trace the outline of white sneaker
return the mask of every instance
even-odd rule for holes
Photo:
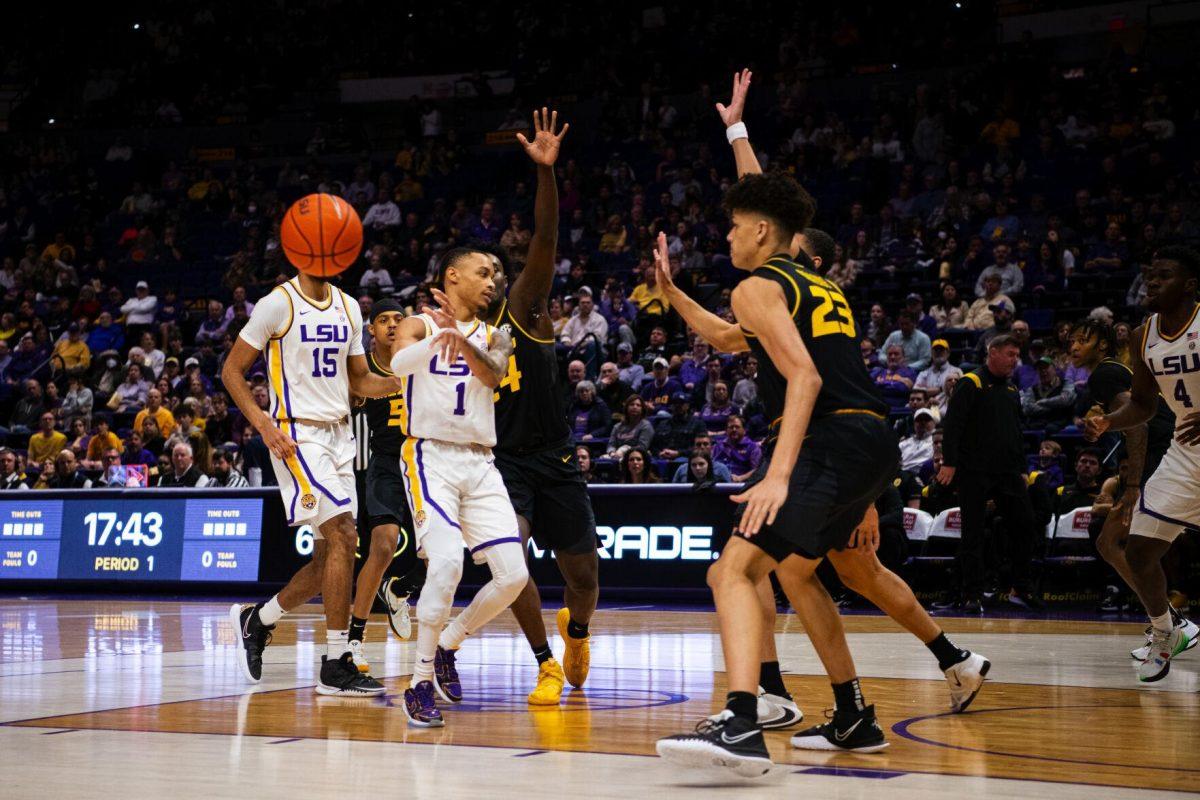
[[[1181,627],[1175,627],[1169,632],[1152,629],[1148,646],[1149,650],[1146,659],[1135,664],[1135,671],[1140,682],[1155,682],[1165,677],[1170,672],[1170,660],[1174,654],[1186,648],[1187,639]]]
[[[407,641],[412,637],[412,625],[408,600],[407,596],[398,596],[392,591],[391,587],[396,578],[393,578],[380,587],[377,593],[386,608],[390,628],[399,639]]]
[[[1176,621],[1175,627],[1182,630],[1186,640],[1181,650],[1172,653],[1172,657],[1177,656],[1181,653],[1195,648],[1200,641],[1200,626],[1188,619],[1180,616]],[[1148,626],[1145,631],[1146,644],[1131,651],[1130,656],[1137,661],[1145,661],[1149,654],[1153,630],[1152,626]]]
[[[803,714],[793,699],[768,693],[760,687],[757,699],[757,716],[759,725],[765,730],[776,730],[788,728],[800,723],[803,719]]]
[[[954,713],[961,713],[967,709],[980,690],[991,667],[990,661],[978,653],[971,653],[967,659],[943,671],[950,689],[951,701],[951,708]]]
[[[369,664],[363,651],[363,642],[358,640],[351,640],[348,643],[352,660],[360,673],[365,674],[369,674]]]

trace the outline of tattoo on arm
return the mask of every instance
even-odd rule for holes
[[[502,379],[507,372],[509,358],[513,351],[513,344],[511,336],[503,330],[497,329],[493,332],[487,353],[483,352],[475,344],[467,343],[477,359],[485,365],[487,369],[493,373],[497,379]]]

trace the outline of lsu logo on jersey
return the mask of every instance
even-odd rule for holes
[[[1161,358],[1160,363],[1156,365],[1156,358],[1147,359],[1152,375],[1165,376],[1200,372],[1200,353],[1183,354],[1171,355]]]
[[[441,361],[440,356],[435,355],[430,361],[429,370],[430,374],[447,376],[452,377],[467,377],[470,373],[470,369],[466,362],[465,358],[460,355],[454,363],[447,366]],[[439,369],[439,364],[442,364],[443,368]]]
[[[349,327],[345,325],[319,324],[312,326],[300,324],[300,340],[304,342],[327,343],[346,343],[349,339]]]

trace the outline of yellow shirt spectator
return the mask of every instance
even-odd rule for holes
[[[171,411],[165,407],[160,405],[157,410],[152,412],[147,407],[136,414],[133,429],[141,435],[144,421],[147,416],[153,416],[158,424],[160,432],[164,439],[169,437],[176,426],[176,422]]]
[[[641,283],[636,286],[629,296],[629,300],[637,306],[640,313],[660,316],[665,314],[670,308],[670,304],[661,286],[656,283],[652,288],[645,283]]]
[[[27,450],[27,463],[41,466],[44,461],[56,458],[59,452],[67,446],[67,438],[65,434],[56,430],[47,435],[41,431],[33,434],[30,438]]]
[[[124,448],[122,440],[114,433],[106,430],[92,436],[89,442],[86,456],[89,461],[101,461],[105,451],[109,449],[116,449],[120,452]]]
[[[61,339],[56,343],[53,352],[55,359],[55,366],[58,366],[58,360],[61,359],[61,368],[70,371],[87,369],[90,365],[91,359],[91,352],[86,342],[79,337],[76,326],[73,322],[70,328],[75,328],[76,332],[69,334],[67,338]]]

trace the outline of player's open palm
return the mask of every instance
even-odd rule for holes
[[[529,156],[537,165],[550,166],[556,162],[562,141],[569,129],[569,124],[565,123],[561,130],[557,130],[557,111],[550,111],[544,106],[539,113],[536,109],[533,113],[534,129],[534,139],[530,140],[522,133],[517,133],[517,138]]]
[[[655,262],[656,283],[668,294],[676,290],[671,271],[669,253],[666,234],[660,231],[658,235],[653,253]]]
[[[455,307],[449,297],[441,289],[433,288],[431,292],[438,307],[423,306],[422,311],[430,317],[439,328],[455,328],[457,316]]]
[[[751,81],[752,73],[750,69],[744,69],[734,74],[731,100],[728,105],[717,103],[715,107],[726,127],[730,126],[742,121],[746,98]]]

